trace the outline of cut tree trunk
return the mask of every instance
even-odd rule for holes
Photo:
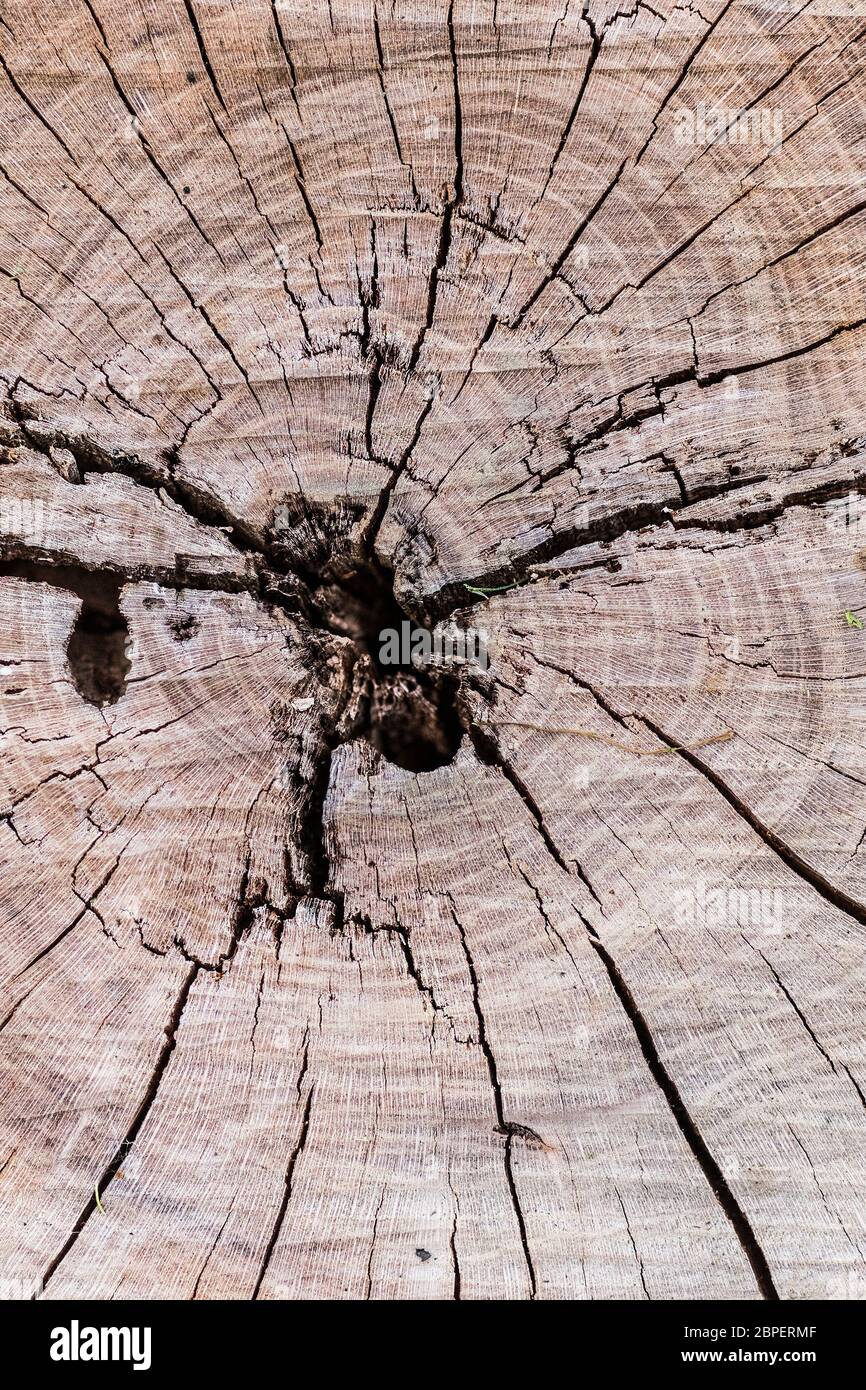
[[[848,6],[544,0],[153,0],[10,0],[0,19],[0,692],[3,742],[0,1293],[51,1298],[850,1298],[866,1292],[866,1046],[863,1023],[866,910],[866,238],[863,28]],[[379,641],[404,624],[481,632],[488,660],[387,666]]]

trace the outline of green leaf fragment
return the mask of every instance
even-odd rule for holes
[[[465,584],[463,587],[469,592],[473,594],[485,597],[491,594],[508,591],[517,587],[517,582],[502,586],[482,587]]]

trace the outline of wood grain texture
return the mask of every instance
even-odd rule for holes
[[[0,1069],[0,1292],[4,1297],[226,1299],[828,1299],[865,1296],[866,984],[866,256],[866,14],[861,4],[567,0],[71,0],[4,1],[0,15]],[[391,671],[377,657],[383,627],[448,621],[485,632],[489,665]]]

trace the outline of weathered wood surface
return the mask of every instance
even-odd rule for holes
[[[862,1007],[866,921],[866,362],[864,151],[866,20],[861,3],[611,5],[573,0],[128,1],[4,3],[0,23],[0,696],[2,700],[0,1274],[4,1296],[222,1298],[846,1298],[866,1295],[866,1055]],[[417,681],[375,667],[376,631],[403,612],[427,624],[449,613],[489,633],[490,669]]]

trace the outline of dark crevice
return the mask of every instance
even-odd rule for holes
[[[217,78],[211,63],[191,0],[184,0],[186,12],[192,29],[203,66],[206,72],[213,90],[223,110],[227,110]]]
[[[164,1040],[155,1061],[149,1082],[125,1135],[95,1186],[72,1231],[45,1271],[42,1282],[43,1289],[75,1245],[90,1218],[101,1205],[102,1196],[113,1181],[132,1148],[155,1102],[165,1073],[176,1045],[178,1030],[193,986],[202,970],[211,968],[197,960],[193,960],[180,988],[164,1031]],[[233,918],[231,940],[227,950],[220,955],[216,971],[219,975],[231,962],[244,935],[252,924],[254,903],[249,891],[249,860],[241,876],[238,898]]]
[[[75,686],[82,698],[96,706],[114,704],[124,692],[130,664],[126,651],[128,640],[128,625],[119,608],[119,586],[114,586],[110,591],[102,582],[95,602],[84,600],[73,628],[67,648],[67,659]]]
[[[158,1055],[148,1087],[124,1139],[96,1185],[72,1232],[58,1253],[47,1267],[42,1282],[45,1287],[76,1242],[89,1219],[97,1209],[103,1193],[116,1175],[133,1144],[155,1099],[161,1081],[175,1046],[177,1030],[193,984],[199,972],[194,964],[187,973],[175,1002],[170,1019],[165,1028],[165,1039]]]
[[[437,665],[385,664],[382,659],[383,632],[400,631],[407,622],[413,630],[432,631],[422,615],[408,612],[396,599],[394,572],[376,556],[369,528],[355,540],[350,534],[358,510],[347,503],[342,518],[331,509],[300,498],[283,508],[285,525],[267,551],[267,562],[280,574],[293,577],[291,594],[280,588],[281,580],[263,576],[263,597],[295,610],[312,630],[345,639],[351,644],[351,688],[343,704],[352,708],[337,723],[331,739],[331,749],[350,739],[362,737],[393,764],[417,772],[430,771],[452,761],[463,735],[457,709],[458,677]],[[424,411],[404,457],[408,458],[425,415]],[[387,505],[388,489],[380,509]]]
[[[161,462],[149,462],[130,450],[102,448],[84,435],[57,428],[38,418],[12,397],[9,402],[13,419],[21,431],[28,446],[50,458],[50,450],[60,448],[69,452],[74,460],[79,481],[92,473],[106,475],[120,474],[155,492],[163,492],[192,519],[205,527],[220,530],[236,549],[249,553],[263,553],[263,544],[255,530],[228,511],[218,498],[176,476],[174,471],[179,461],[177,451],[170,448]]]
[[[416,206],[420,204],[420,200],[411,163],[405,159],[397,125],[385,81],[385,67],[386,67],[377,8],[374,3],[373,16],[373,24],[376,54],[377,79],[391,130],[398,159],[407,172],[413,196]]]
[[[344,894],[332,887],[331,863],[324,821],[324,808],[330,781],[333,753],[339,741],[335,736],[323,732],[313,773],[302,789],[300,814],[295,836],[297,847],[306,869],[304,881],[298,883],[292,875],[288,852],[286,852],[286,877],[290,891],[298,897],[310,896],[331,903],[333,910],[332,930],[341,931],[344,923]]]
[[[428,772],[451,763],[459,747],[463,734],[456,706],[458,679],[445,672],[403,671],[396,675],[389,675],[375,685],[375,695],[371,702],[369,727],[363,735],[388,761],[402,768],[416,772]]]
[[[395,488],[405,472],[419,439],[424,424],[432,408],[435,396],[431,394],[427,399],[418,417],[412,436],[392,470],[390,478],[381,492],[377,503],[365,528],[361,543],[364,554],[368,556],[373,554],[378,536]]]
[[[288,1158],[284,1179],[284,1190],[251,1296],[252,1301],[257,1300],[281,1232],[292,1194],[295,1168],[308,1140],[312,1106],[315,1090],[314,1082],[309,1088],[302,1116],[298,1139]],[[305,1040],[303,1055],[297,1083],[298,1096],[300,1097],[303,1081],[309,1066],[309,1043]]]
[[[825,1060],[834,1074],[838,1076],[838,1069],[835,1062],[821,1042],[796,1000],[779,975],[777,970],[764,952],[752,945],[745,933],[740,932],[743,939],[761,957],[772,976],[779,990],[791,1007],[811,1040],[816,1049]],[[862,1093],[859,1098],[863,1104]]]
[[[59,133],[52,126],[40,110],[23,89],[1,54],[0,55],[0,65],[7,79],[18,97],[32,114],[38,120],[53,139],[58,143],[70,160],[72,164],[77,166],[79,162],[72,150]]]
[[[380,633],[408,621],[429,631],[433,621],[473,606],[464,583],[447,585],[407,612],[396,602],[393,573],[378,559],[374,543],[395,485],[408,463],[434,399],[430,397],[364,531],[356,532],[361,506],[341,498],[328,508],[297,495],[286,500],[286,526],[271,528],[263,535],[233,515],[219,499],[176,476],[180,457],[171,450],[162,463],[144,461],[130,451],[104,449],[82,436],[54,429],[12,398],[12,415],[30,446],[47,455],[59,446],[72,454],[78,476],[121,473],[153,491],[163,490],[185,514],[203,526],[214,528],[251,562],[248,576],[187,576],[179,556],[175,573],[122,573],[105,566],[95,570],[27,558],[0,561],[0,572],[62,585],[86,599],[69,656],[80,694],[99,705],[118,699],[126,677],[125,632],[117,601],[120,583],[144,578],[183,588],[251,589],[264,603],[282,608],[310,626],[312,638],[334,633],[352,643],[350,684],[343,703],[352,711],[323,735],[323,756],[305,796],[310,843],[321,844],[323,810],[333,750],[348,739],[365,738],[387,761],[416,772],[427,772],[453,761],[464,730],[458,708],[460,678],[445,668],[412,666],[384,667],[379,657]],[[665,500],[634,505],[585,525],[560,532],[506,566],[473,578],[474,585],[514,587],[530,582],[534,567],[587,543],[610,541],[642,527],[695,525],[721,530],[758,527],[798,502],[826,500],[865,485],[860,477],[805,486],[794,495],[756,503],[753,510],[714,520],[690,517],[691,504],[755,482],[753,477],[689,490],[671,460],[665,460],[676,486]],[[500,767],[528,805],[527,794],[487,736],[469,729],[481,760]],[[621,408],[597,428],[598,438],[626,423]],[[313,877],[321,895],[329,878],[322,848]],[[533,815],[552,857],[560,855],[535,808]]]
[[[652,526],[667,526],[671,523],[670,513],[681,508],[682,502],[678,487],[663,500],[639,502],[610,513],[595,520],[564,528],[508,563],[499,565],[474,576],[467,582],[474,586],[492,589],[517,587],[530,582],[534,567],[556,559],[577,547],[599,542],[611,542],[626,534]],[[440,617],[467,604],[466,583],[445,584],[427,600],[428,608]]]
[[[82,602],[67,645],[66,656],[75,688],[84,700],[99,707],[115,703],[125,691],[130,662],[127,655],[128,625],[119,605],[121,585],[120,578],[109,571],[90,571],[78,566],[57,565],[22,559],[0,561],[0,575],[54,585],[76,594]]]
[[[315,780],[313,800],[324,801],[331,751],[349,738],[364,738],[391,763],[418,772],[429,771],[451,762],[464,733],[457,712],[458,677],[438,666],[384,666],[380,658],[381,633],[408,622],[429,632],[429,625],[400,606],[394,594],[394,575],[374,554],[375,533],[398,477],[407,463],[433,399],[427,399],[415,431],[363,536],[351,538],[361,509],[346,498],[327,508],[300,496],[287,499],[279,520],[263,537],[228,511],[219,500],[177,477],[178,455],[170,450],[163,463],[146,462],[130,451],[102,449],[86,438],[56,430],[31,417],[19,403],[13,403],[13,416],[30,446],[43,454],[62,446],[73,455],[78,476],[121,473],[153,491],[163,492],[196,522],[218,532],[251,561],[251,577],[187,577],[179,556],[175,571],[125,572],[107,566],[95,569],[37,559],[0,559],[0,572],[69,588],[85,600],[69,654],[77,687],[84,698],[98,704],[111,703],[122,695],[129,666],[125,656],[126,624],[117,606],[121,583],[144,578],[179,587],[251,588],[265,603],[286,610],[320,636],[329,634],[350,640],[353,650],[353,715],[329,735],[329,751]]]
[[[676,79],[665,95],[652,121],[652,129],[634,160],[634,168],[639,164],[658,131],[658,122],[671,100],[685,81],[693,65],[730,8],[734,0],[727,0],[718,15],[712,20],[694,48],[689,54]]]
[[[509,325],[513,330],[520,327],[529,311],[540,298],[546,288],[560,275],[567,260],[574,250],[581,235],[590,223],[600,211],[607,199],[618,184],[628,161],[626,157],[621,162],[613,179],[600,194],[587,213],[574,230],[568,241],[543,278],[529,296]]]
[[[515,1137],[538,1136],[526,1127],[508,1120],[505,1114],[502,1092],[495,1055],[489,1040],[480,998],[479,980],[464,928],[451,904],[451,914],[459,936],[469,975],[478,1030],[478,1042],[486,1061],[493,1096],[497,1132],[505,1137],[504,1154],[505,1175],[523,1249],[530,1289],[530,1299],[535,1300],[537,1291],[537,1279],[526,1226],[513,1171],[513,1145]]]
[[[436,257],[429,277],[425,318],[418,336],[413,346],[408,365],[409,372],[414,371],[426,338],[434,320],[440,275],[447,263],[450,252],[452,235],[452,225],[454,213],[454,200],[450,199],[445,206],[441,218],[439,239]]]
[[[676,1122],[735,1232],[753,1271],[762,1296],[768,1299],[778,1298],[768,1263],[748,1219],[683,1102],[676,1085],[664,1066],[648,1025],[612,957],[591,925],[581,918],[591,944],[603,963],[614,990],[631,1023],[651,1074],[661,1090]],[[504,759],[493,739],[477,723],[469,726],[473,743],[481,761],[499,768],[519,793],[530,811],[550,853],[561,867],[567,868],[543,821],[541,812],[524,783]],[[488,1057],[492,1083],[501,1110],[501,1095],[491,1053]],[[599,898],[577,864],[578,874],[598,904]],[[646,720],[646,724],[660,737],[665,737]],[[482,1046],[487,1054],[486,1038],[482,1037]],[[473,976],[477,1008],[477,987]],[[466,951],[465,938],[461,929],[461,937]],[[687,754],[689,761],[697,761]]]
[[[535,201],[539,202],[543,198],[552,179],[558,162],[572,131],[590,78],[602,47],[604,32],[600,35],[595,26],[589,11],[589,2],[585,0],[582,16],[590,31],[590,47],[584,72],[578,92],[554,153],[549,165],[547,175],[541,193]]]
[[[290,76],[290,93],[297,112],[300,117],[300,109],[297,96],[298,81],[296,68],[286,38],[282,25],[276,0],[271,0],[272,15],[279,44],[283,52]]]
[[[781,517],[789,508],[801,505],[817,505],[855,493],[866,493],[866,475],[858,475],[809,483],[775,498],[756,500],[746,509],[719,516],[693,515],[694,507],[700,502],[723,498],[733,492],[765,482],[765,475],[755,474],[689,489],[667,459],[666,471],[673,477],[677,488],[661,500],[636,503],[581,524],[564,528],[510,562],[472,576],[467,582],[445,584],[425,601],[426,612],[439,619],[458,609],[467,607],[467,585],[488,588],[516,588],[531,583],[534,569],[584,546],[615,541],[624,535],[652,528],[692,529],[723,534],[760,529]]]
[[[715,770],[691,750],[681,746],[649,718],[639,714],[635,716],[660,740],[707,779],[735,811],[792,872],[812,887],[825,901],[866,927],[866,906],[832,883],[762,821]]]
[[[477,723],[470,721],[467,725],[470,738],[480,761],[486,765],[497,768],[514,788],[526,806],[549,853],[559,867],[568,874],[569,867],[546,826],[540,809],[526,784],[513,767],[506,760],[493,737]],[[575,871],[597,905],[601,908],[601,901],[577,859],[572,861]]]
[[[615,993],[631,1023],[649,1070],[658,1085],[681,1132],[734,1231],[749,1262],[762,1297],[771,1301],[779,1298],[768,1263],[749,1221],[686,1107],[675,1083],[662,1062],[648,1025],[613,959],[593,929],[584,922],[592,946],[604,966]]]
[[[97,53],[118,98],[135,123],[134,127],[140,147],[147,161],[160,181],[170,192],[176,203],[195,228],[205,245],[211,249],[223,267],[227,269],[226,261],[218,246],[209,239],[202,224],[182,197],[155,155],[139,124],[139,112],[122,87],[112,66],[101,53]],[[195,304],[185,286],[179,280],[178,283],[230,357],[263,415],[261,403],[247,371],[235,355],[228,341],[219,331],[202,304]],[[136,246],[136,253],[140,258],[141,254]],[[84,190],[80,189],[83,196],[87,196]],[[162,255],[157,245],[156,251]]]
[[[333,887],[325,814],[334,752],[340,745],[361,737],[393,764],[420,774],[451,763],[463,738],[463,729],[458,711],[459,680],[446,670],[384,665],[380,653],[380,634],[388,628],[399,632],[403,623],[411,621],[394,596],[393,575],[379,561],[355,559],[325,566],[314,601],[322,621],[314,631],[320,636],[323,629],[349,641],[338,711],[319,730],[314,770],[301,788],[301,813],[295,836],[305,868],[303,882],[295,882],[289,865],[286,872],[292,892],[330,901],[334,910],[334,930],[343,928],[343,894]]]
[[[339,741],[362,736],[391,763],[414,772],[428,772],[453,761],[463,735],[457,704],[459,678],[446,669],[432,665],[384,664],[381,653],[383,631],[401,632],[407,622],[412,630],[430,628],[413,620],[395,598],[393,573],[375,558],[351,561],[318,589],[314,601],[329,631],[351,639],[355,649],[353,714],[345,724]]]
[[[292,156],[295,172],[295,181],[297,189],[312,227],[318,251],[321,253],[323,246],[323,239],[320,225],[308,193],[303,167],[295,143],[287,137],[287,141]]]
[[[425,319],[412,350],[409,361],[409,372],[413,371],[418,362],[425,339],[434,321],[440,276],[447,265],[451,247],[454,215],[463,202],[464,193],[462,105],[453,14],[453,0],[450,1],[446,19],[452,76],[454,124],[454,176],[452,190],[445,203],[442,214],[437,252],[428,283],[428,294]]]

